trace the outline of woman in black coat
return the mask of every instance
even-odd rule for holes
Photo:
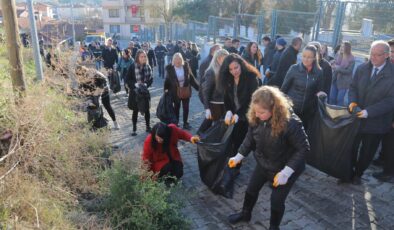
[[[199,85],[192,73],[188,63],[184,61],[181,53],[175,53],[173,56],[172,63],[166,66],[165,71],[166,78],[165,81],[165,88],[167,89],[174,100],[175,110],[176,115],[179,122],[179,117],[181,102],[183,109],[183,129],[192,129],[188,122],[189,106],[191,95],[191,85],[198,91],[199,89]]]
[[[317,49],[313,46],[306,46],[302,53],[302,62],[291,66],[287,73],[281,89],[281,91],[288,95],[292,100],[294,105],[293,107],[294,111],[302,120],[305,128],[308,129],[308,124],[312,119],[317,107],[317,95],[324,94],[323,89],[323,73],[318,63]]]
[[[224,60],[220,70],[220,80],[219,85],[224,94],[224,105],[226,113],[225,118],[226,124],[235,123],[235,126],[231,138],[233,146],[231,156],[236,154],[247,132],[248,126],[246,116],[249,106],[252,94],[257,89],[258,85],[257,78],[260,74],[258,70],[246,62],[242,57],[237,54],[231,54],[224,59]]]
[[[267,182],[273,185],[270,201],[271,201],[270,229],[274,230],[279,228],[285,209],[285,201],[289,193],[291,188],[305,167],[305,155],[310,149],[306,133],[299,118],[292,112],[291,103],[277,87],[263,86],[253,94],[251,103],[248,114],[249,127],[248,132],[236,156],[229,159],[229,166],[234,167],[240,163],[251,151],[254,151],[254,156],[257,163],[247,188],[245,195],[242,211],[228,217],[229,222],[233,224],[243,221],[250,221],[253,208],[258,198],[259,192],[264,184]]]
[[[133,110],[132,118],[133,128],[132,136],[136,136],[138,114],[139,110],[138,105],[137,94],[136,90],[141,89],[145,89],[145,90],[151,86],[153,82],[152,70],[150,66],[147,61],[147,56],[144,50],[138,50],[136,54],[136,58],[134,63],[130,65],[130,66],[126,75],[125,83],[126,81],[125,87],[129,88],[129,92],[128,105],[129,109]],[[150,98],[149,98],[145,107],[144,111],[139,111],[145,116],[146,126],[146,132],[151,132],[150,123],[150,114],[149,110],[150,104]]]
[[[242,56],[247,62],[253,66],[259,71],[262,64],[263,59],[262,54],[256,42],[249,42]],[[259,83],[259,85],[262,85],[262,80],[260,79],[262,78],[258,79]]]
[[[200,55],[199,50],[196,44],[194,43],[192,43],[191,46],[190,56],[191,58],[189,62],[192,73],[194,77],[197,77],[197,70],[199,65],[198,64],[200,59]]]

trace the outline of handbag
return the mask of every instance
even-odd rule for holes
[[[182,87],[178,86],[177,91],[177,95],[179,99],[187,99],[191,97],[191,88],[190,86],[184,87]]]

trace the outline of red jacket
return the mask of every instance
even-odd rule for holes
[[[157,148],[158,149],[154,150],[151,144],[152,136],[150,133],[145,140],[143,149],[142,160],[150,164],[150,169],[154,172],[159,172],[162,168],[164,166],[169,163],[169,159],[167,153],[163,152],[162,148],[162,144],[158,144]],[[182,162],[181,156],[177,147],[178,140],[184,140],[190,142],[192,135],[173,124],[167,125],[171,128],[170,149],[171,155],[173,159]]]

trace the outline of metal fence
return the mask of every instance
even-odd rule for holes
[[[207,39],[208,41],[212,38],[215,43],[219,38],[226,37],[236,37],[235,26],[235,19],[233,18],[227,18],[212,16],[210,16],[208,21],[209,27],[208,37]]]
[[[239,14],[238,13],[235,17],[235,22],[234,27],[236,37],[243,39],[260,42],[264,31],[264,19],[263,15],[240,14]]]

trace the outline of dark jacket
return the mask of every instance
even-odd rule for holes
[[[226,111],[230,110],[233,114],[237,114],[241,120],[246,120],[246,114],[249,108],[249,105],[251,101],[251,97],[255,90],[257,89],[258,85],[257,77],[252,73],[248,73],[244,74],[241,74],[239,82],[237,89],[237,94],[239,102],[241,106],[237,111],[235,104],[233,90],[234,92],[234,82],[232,79],[229,84],[224,86],[224,106]]]
[[[196,73],[198,68],[198,63],[200,59],[200,54],[196,51],[192,51],[194,50],[190,51],[190,56],[191,58],[189,62],[190,66],[191,70]],[[195,77],[197,77],[196,75]]]
[[[322,87],[322,91],[324,91],[328,96],[329,99],[330,88],[331,90],[332,78],[332,68],[329,62],[324,59],[321,59],[319,62],[319,64],[322,69],[323,73],[322,78],[323,76],[323,83],[322,81],[323,86]]]
[[[136,66],[134,65],[136,64],[135,62],[131,64],[126,75],[125,81],[129,88],[130,88],[129,92],[128,105],[129,109],[133,110],[137,110],[137,102],[135,89],[136,89],[135,85],[137,82],[135,74],[135,70]],[[152,74],[149,78],[145,76],[142,74],[141,78],[143,83],[146,83],[148,88],[152,85],[153,81],[153,77]]]
[[[276,73],[278,68],[280,59],[285,49],[280,49],[282,50],[276,50],[273,56],[273,58],[271,64],[267,67],[269,68],[269,72],[270,74],[268,79],[272,79]],[[270,80],[268,80],[268,85],[270,85]]]
[[[286,129],[278,137],[274,137],[270,134],[272,130],[270,121],[261,121],[258,125],[249,127],[248,132],[243,142],[238,151],[244,156],[246,156],[252,151],[254,151],[254,156],[258,164],[265,170],[266,170],[271,179],[286,166],[291,168],[296,171],[302,171],[305,167],[305,157],[310,148],[307,136],[305,132],[300,119],[294,114],[293,114],[288,122]]]
[[[147,56],[149,64],[152,68],[156,66],[157,65],[156,60],[156,56],[154,51],[152,50],[154,49],[149,49],[147,53]]]
[[[244,60],[245,60],[250,64],[256,68],[256,69],[260,71],[260,69],[261,63],[256,59],[258,58],[253,57],[250,55],[249,54],[249,53],[245,51],[242,56]]]
[[[234,47],[227,47],[229,48],[225,47],[226,50],[231,54],[232,53],[239,54],[239,51]]]
[[[154,50],[155,54],[157,59],[164,59],[167,52],[168,52],[167,48],[162,45],[160,46],[156,46]]]
[[[167,55],[169,56],[173,56],[174,52],[174,48],[175,48],[174,44],[170,43],[166,45],[166,48],[168,51]]]
[[[271,41],[264,50],[263,63],[264,69],[268,68],[271,64],[273,60],[274,55],[276,51],[275,48],[275,41]]]
[[[202,88],[205,86],[203,86],[206,79],[205,78],[205,73],[209,66],[213,58],[213,57],[210,53],[201,63],[199,67],[198,76],[199,74],[199,79],[200,89],[198,94],[201,102],[204,103],[203,94],[204,89]]]
[[[334,75],[334,81],[338,89],[349,89],[352,79],[353,72],[355,65],[355,60],[352,60],[346,68],[345,68],[338,66],[337,67],[334,71],[333,73]]]
[[[114,64],[118,62],[118,53],[115,47],[112,47],[111,49],[107,47],[105,47],[102,52],[102,56],[104,63],[104,68],[113,68]]]
[[[216,86],[215,74],[213,70],[209,68],[206,72],[205,76],[205,80],[201,86],[200,92],[202,92],[204,109],[208,109],[209,107],[209,103],[210,101],[219,102],[224,102],[224,96],[222,91],[217,87]]]
[[[356,102],[361,109],[367,110],[369,116],[365,119],[361,119],[360,133],[381,134],[387,133],[390,129],[392,121],[394,108],[394,64],[390,63],[390,61],[386,61],[384,68],[380,71],[375,79],[371,81],[370,79],[372,74],[373,66],[370,62],[362,64],[357,68],[349,89],[349,103]]]
[[[311,72],[308,73],[302,62],[291,66],[286,76],[283,84],[281,88],[281,91],[288,95],[292,99],[294,112],[298,115],[308,113],[314,111],[317,105],[317,98],[316,94],[322,90],[323,84],[322,70],[315,67],[312,68]]]
[[[179,101],[178,95],[177,94],[177,90],[179,86],[179,82],[177,78],[176,72],[174,67],[172,64],[168,64],[165,69],[166,73],[165,72],[166,78],[164,84],[165,85],[165,89],[168,89],[174,101]],[[186,62],[185,62],[183,67],[184,67],[185,80],[183,88],[184,87],[188,87],[193,86],[198,92],[199,88],[199,85],[197,81],[191,73],[191,71],[188,63]]]
[[[283,53],[280,58],[277,69],[275,75],[268,80],[268,84],[276,86],[280,88],[282,85],[287,72],[289,70],[290,66],[297,63],[297,57],[298,51],[294,49],[294,47],[293,46],[289,46]]]

